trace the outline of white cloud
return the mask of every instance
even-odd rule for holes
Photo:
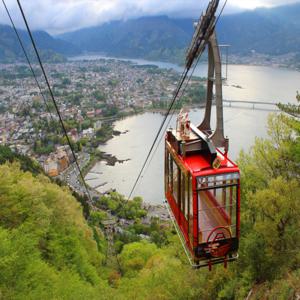
[[[111,20],[124,19],[148,15],[165,15],[181,17],[195,17],[199,16],[203,8],[207,6],[208,0],[117,0],[44,0],[40,1],[34,0],[21,0],[22,4],[29,23],[33,29],[41,29],[46,30],[52,33],[57,33],[100,24]],[[294,0],[229,0],[226,10],[227,13],[247,8],[254,8],[258,6],[272,6],[300,1]],[[24,26],[15,0],[5,0],[9,8],[17,26],[23,28]],[[4,23],[9,24],[6,14],[0,1],[0,23]],[[226,0],[221,0],[220,5]]]
[[[253,9],[257,7],[271,7],[275,6],[291,4],[291,3],[300,2],[297,0],[246,0],[242,1],[238,0],[229,0],[228,2],[232,5],[237,7],[249,9]]]

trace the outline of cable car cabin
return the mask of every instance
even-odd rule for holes
[[[165,143],[165,195],[181,238],[184,244],[193,267],[209,266],[213,264],[222,263],[227,267],[227,262],[236,259],[239,241],[240,223],[240,181],[239,170],[236,164],[218,150],[213,151],[213,147],[203,133],[191,124],[191,130],[188,136],[184,136],[176,130],[167,131]]]
[[[187,51],[186,62],[186,70],[191,67],[196,59],[200,57],[206,47],[208,54],[208,68],[206,90],[206,104],[203,120],[197,128],[188,119],[188,115],[182,109],[177,119],[176,130],[167,131],[165,143],[165,195],[171,211],[172,218],[192,265],[198,267],[220,263],[224,262],[225,268],[228,261],[236,259],[239,241],[240,225],[240,179],[238,166],[227,157],[229,140],[224,137],[222,85],[222,68],[221,55],[215,29],[215,14],[220,1],[212,0],[196,24],[191,44]],[[214,132],[211,128],[211,115],[213,99],[215,101],[216,111],[216,127]],[[224,153],[219,149],[224,148]]]

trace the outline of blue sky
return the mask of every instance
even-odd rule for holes
[[[40,0],[21,0],[24,9],[30,24],[33,29],[42,29],[54,34],[77,29],[79,28],[97,25],[111,20],[122,19],[124,20],[141,16],[166,15],[173,17],[198,17],[203,9],[207,6],[208,0]],[[229,0],[225,12],[226,13],[232,13],[247,9],[253,9],[259,7],[270,7],[297,2],[300,0]],[[5,0],[8,6],[18,27],[24,28],[15,0]],[[9,23],[0,0],[0,23]],[[221,7],[225,0],[220,0],[220,7]]]

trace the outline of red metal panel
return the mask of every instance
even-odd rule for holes
[[[185,239],[186,243],[186,244],[191,252],[193,251],[191,247],[191,243],[189,239],[188,230],[188,223],[184,216],[184,215],[179,209],[175,200],[169,190],[166,195],[167,200],[174,216],[179,227]]]
[[[240,180],[238,180],[238,195],[237,199],[238,197],[237,202],[237,230],[236,228],[237,234],[236,232],[238,240],[240,237]]]

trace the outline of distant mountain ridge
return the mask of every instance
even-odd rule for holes
[[[44,31],[35,31],[34,36],[38,46],[45,60],[56,61],[62,60],[64,56],[76,55],[85,52],[97,52],[112,56],[134,58],[145,58],[151,60],[163,60],[175,62],[179,62],[183,60],[186,47],[189,45],[193,32],[193,19],[173,19],[166,16],[155,16],[121,21],[113,21],[97,26],[66,33],[53,37]],[[263,8],[230,15],[223,15],[219,21],[217,31],[219,42],[231,45],[230,53],[242,56],[250,55],[254,52],[269,55],[282,55],[292,53],[298,54],[294,57],[300,57],[300,3],[282,6],[269,9]],[[6,25],[0,25],[0,61],[8,62],[23,59],[23,54],[12,28]],[[34,57],[30,41],[27,32],[23,30],[18,30],[28,52]]]
[[[41,52],[42,56],[45,60],[62,60],[64,55],[72,55],[80,53],[80,49],[68,42],[51,36],[47,32],[43,31],[34,31],[33,35],[36,42],[37,46]],[[17,60],[22,60],[25,58],[18,40],[12,27],[5,25],[0,25],[0,61],[5,62],[13,62]],[[23,42],[25,48],[30,56],[34,58],[33,50],[29,36],[25,30],[18,29],[18,32]]]
[[[64,34],[59,36],[60,38],[73,43],[85,51],[92,52],[102,52],[111,55],[129,57],[139,57],[150,58],[155,56],[162,57],[168,57],[174,55],[178,52],[182,51],[187,44],[193,31],[192,24],[187,20],[172,20],[165,16],[159,16],[155,17],[145,17],[124,21],[113,21],[97,27],[86,28],[73,32]],[[186,26],[192,28],[187,34]]]
[[[109,55],[129,57],[136,57],[166,59],[172,56],[178,56],[183,55],[185,47],[189,44],[193,33],[193,19],[174,19],[164,16],[146,17],[124,21],[113,21],[96,27],[86,28],[60,35],[60,38],[73,43],[84,51],[93,52],[102,52]],[[254,50],[259,53],[273,55],[279,55],[294,52],[300,52],[300,3],[277,7],[270,9],[261,8],[251,11],[230,15],[223,15],[218,24],[218,35],[220,43],[227,43],[231,45],[231,53],[243,55],[248,55]]]
[[[263,8],[232,15],[224,15],[220,20],[218,27],[218,33],[220,41],[228,43],[231,45],[231,51],[244,55],[253,50],[259,53],[273,55],[280,55],[295,52],[300,52],[300,3],[277,7],[270,9]]]
[[[154,17],[145,17],[124,21],[114,21],[95,27],[81,29],[77,31],[63,34],[58,37],[73,43],[85,51],[90,52],[102,52],[108,55],[130,57],[157,58],[169,58],[183,51],[189,41],[193,31],[193,27],[190,19],[185,19],[181,20],[171,19],[166,16],[158,16]]]

